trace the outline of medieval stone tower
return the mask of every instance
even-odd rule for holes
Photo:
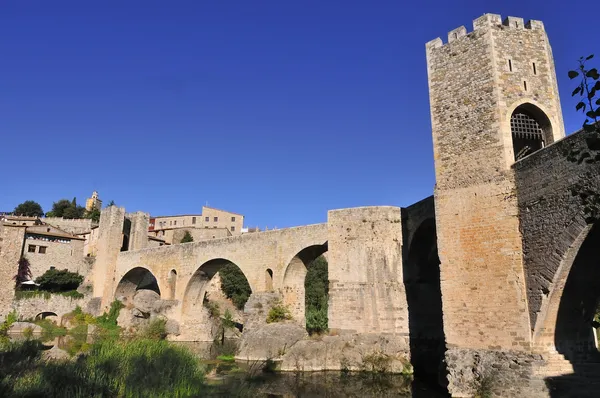
[[[523,264],[523,243],[520,231],[515,179],[512,164],[565,136],[552,52],[542,22],[533,20],[525,23],[522,18],[507,17],[503,22],[499,15],[487,14],[475,20],[470,34],[463,25],[449,33],[447,45],[438,38],[426,44],[436,180],[435,199],[445,334],[449,351],[468,347],[477,350],[531,350],[531,329]]]

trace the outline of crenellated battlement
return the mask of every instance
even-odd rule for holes
[[[473,21],[473,31],[483,30],[495,26],[512,29],[544,30],[544,26],[542,21],[534,20],[529,20],[526,24],[523,18],[509,16],[502,20],[502,17],[498,14],[492,14],[488,13],[474,20]],[[451,43],[469,34],[464,25],[448,32],[448,39],[447,43]],[[444,43],[440,37],[430,41],[426,45],[427,50],[430,51],[436,48],[442,47]]]

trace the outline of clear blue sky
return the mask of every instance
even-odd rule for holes
[[[155,215],[197,213],[204,204],[245,214],[247,225],[286,227],[326,221],[327,209],[373,205],[405,206],[433,194],[434,178],[424,43],[463,24],[472,30],[472,20],[487,12],[544,20],[553,47],[567,131],[577,130],[583,117],[573,112],[572,83],[565,76],[579,56],[600,51],[595,45],[597,30],[582,21],[582,10],[563,1],[362,1],[335,0],[285,1],[200,1],[61,1],[5,0],[0,3],[0,211],[9,211],[25,199],[37,200],[48,212],[54,200],[76,197],[81,204],[96,189],[104,201],[113,200],[130,211],[142,210]]]

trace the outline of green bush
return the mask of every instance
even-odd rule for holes
[[[46,341],[54,338],[55,337],[62,336],[66,335],[66,328],[58,326],[56,323],[48,319],[40,319],[33,322],[38,325],[42,328],[42,339]]]
[[[12,346],[10,352],[0,354],[0,369],[5,370],[0,391],[1,396],[96,397],[181,397],[200,396],[204,394],[203,373],[200,363],[193,354],[183,348],[172,345],[165,341],[139,339],[130,341],[103,341],[93,345],[89,352],[83,355],[76,361],[71,360],[43,362],[38,360],[40,350],[29,343],[20,346]],[[4,356],[15,362],[18,366],[4,360]],[[2,368],[3,364],[9,365]]]
[[[306,328],[309,334],[318,334],[326,332],[328,329],[328,319],[327,308],[322,308],[318,309],[313,307],[308,307],[306,310]]]
[[[305,282],[305,297],[306,319],[306,326],[307,330],[310,334],[323,333],[328,330],[328,265],[326,260],[322,255],[309,264]]]
[[[39,290],[42,290],[50,292],[64,292],[74,290],[76,290],[83,281],[84,277],[80,274],[71,272],[65,269],[63,270],[49,269],[34,281],[39,285]]]
[[[183,237],[182,238],[180,242],[181,243],[187,243],[192,242],[194,241],[193,237],[190,232],[186,230]]]
[[[218,271],[221,279],[221,288],[227,298],[231,299],[235,306],[239,309],[243,309],[245,304],[250,296],[252,291],[248,282],[242,271],[234,264],[229,264]]]
[[[149,323],[141,335],[144,338],[156,340],[162,340],[166,338],[167,334],[166,330],[166,326],[167,320],[160,318],[153,318]]]
[[[94,324],[96,324],[100,330],[99,329],[99,334],[106,338],[107,337],[118,337],[120,333],[120,328],[117,323],[117,319],[119,315],[121,309],[125,307],[123,303],[118,300],[114,300],[111,304],[110,308],[108,312],[101,315],[96,318]]]
[[[288,308],[279,302],[272,306],[268,313],[266,321],[268,323],[280,322],[286,320],[291,320],[292,318],[290,311]]]
[[[0,326],[0,335],[6,335],[8,331],[12,325],[14,323],[18,320],[18,316],[17,312],[14,310],[7,314],[7,315],[4,321]]]
[[[204,306],[208,309],[209,315],[210,317],[215,318],[219,318],[221,314],[220,313],[220,308],[218,303],[210,301],[206,300],[208,301],[205,301]]]

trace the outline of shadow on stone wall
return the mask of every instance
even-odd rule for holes
[[[564,356],[573,365],[574,373],[562,376],[545,378],[552,397],[600,397],[600,354],[596,346],[595,337],[592,330],[592,324],[600,296],[600,222],[596,222],[577,253],[568,277],[560,302],[555,333],[555,344],[558,352]]]
[[[447,391],[447,372],[444,361],[445,347],[445,337],[443,324],[442,301],[440,283],[440,261],[438,256],[435,220],[432,216],[422,221],[413,234],[407,231],[402,234],[406,237],[412,236],[409,242],[405,242],[403,256],[404,260],[403,264],[404,280],[408,304],[411,362],[414,368],[415,378],[428,384],[440,386],[441,390]],[[418,386],[413,387],[413,396],[420,396]]]

